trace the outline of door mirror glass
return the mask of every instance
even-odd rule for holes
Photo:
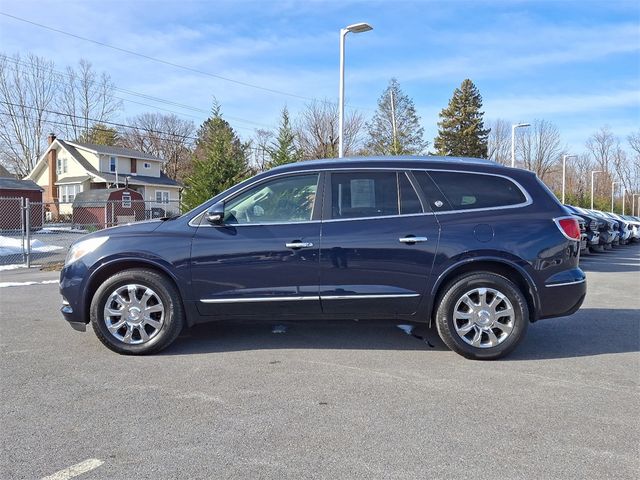
[[[207,211],[205,215],[206,220],[210,223],[219,225],[223,223],[224,213],[224,203],[217,203],[210,207]]]

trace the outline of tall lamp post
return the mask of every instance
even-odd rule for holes
[[[611,189],[611,213],[614,213],[614,201],[615,185],[621,183],[619,182],[612,182]]]
[[[603,171],[591,171],[591,210],[593,210],[594,206],[594,177],[596,173],[600,173]]]
[[[518,123],[520,124],[516,124],[512,125],[511,151],[511,167],[514,168],[515,166],[515,131],[517,128],[521,128],[530,126],[530,124],[528,123]]]
[[[640,194],[633,194],[632,199],[632,215],[636,216],[635,198],[638,196],[640,196]],[[638,204],[640,208],[640,201]],[[639,212],[637,213],[640,213],[640,209],[639,207]]]
[[[566,172],[566,160],[569,158],[576,158],[576,155],[563,155],[563,160],[562,181],[562,203],[564,206],[565,202],[565,192]]]
[[[626,189],[623,185],[622,190],[623,194],[622,205],[622,215],[625,215],[625,203]]]
[[[372,30],[373,27],[366,23],[357,23],[348,26],[340,30],[340,71],[339,94],[339,158],[343,158],[344,148],[343,136],[344,130],[344,73],[345,51],[345,40],[346,36],[349,32],[356,33],[360,33]]]

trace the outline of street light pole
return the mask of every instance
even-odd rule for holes
[[[594,176],[596,173],[600,173],[603,171],[591,171],[591,210],[593,210],[594,206]]]
[[[372,30],[372,27],[366,23],[356,23],[348,26],[340,30],[340,69],[339,92],[339,151],[338,156],[342,159],[344,152],[344,144],[343,140],[344,128],[344,74],[345,52],[345,40],[346,36],[349,32],[356,33],[360,33]]]
[[[531,125],[528,123],[520,123],[518,124],[513,124],[512,127],[511,149],[511,167],[514,168],[515,166],[515,130],[518,128],[527,127]]]
[[[562,181],[562,203],[564,206],[565,202],[565,192],[566,172],[566,160],[569,158],[576,158],[576,155],[563,155],[563,160]]]
[[[635,216],[636,214],[635,202],[635,198],[638,196],[640,196],[640,194],[633,194],[632,199],[632,215]],[[639,208],[640,206],[640,201],[638,204]],[[638,213],[640,213],[640,211],[639,211]],[[640,210],[640,207],[639,209]]]
[[[614,187],[615,185],[621,183],[619,182],[612,182],[611,189],[611,213],[614,213],[614,191],[615,193]]]
[[[622,205],[622,215],[625,215],[625,203],[626,189],[623,185],[622,190],[623,194]]]

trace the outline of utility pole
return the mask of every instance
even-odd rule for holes
[[[392,146],[392,152],[395,156],[398,154],[397,145],[397,130],[395,112],[395,105],[393,87],[390,91],[391,108],[392,118],[392,129],[393,133]]]

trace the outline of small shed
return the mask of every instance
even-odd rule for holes
[[[11,177],[0,177],[0,230],[18,230],[22,229],[25,221],[24,217],[25,213],[22,208],[25,201],[24,199],[29,199],[31,204],[30,209],[30,224],[32,228],[41,228],[43,215],[43,189],[31,180],[22,180]]]
[[[98,228],[104,228],[115,225],[128,223],[145,219],[145,208],[143,196],[137,191],[127,188],[118,189],[94,189],[82,192],[76,195],[72,205],[73,211],[73,221],[74,225],[91,226]]]

